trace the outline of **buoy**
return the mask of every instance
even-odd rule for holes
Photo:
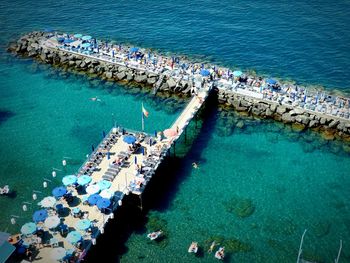
[[[92,245],[96,245],[96,240],[97,239],[93,238],[90,240],[92,241]]]
[[[55,178],[56,176],[56,171],[52,171],[52,177]]]
[[[27,211],[27,206],[25,205],[22,206],[23,211]]]
[[[37,200],[37,195],[34,193],[32,196],[33,200]]]
[[[89,154],[86,154],[86,158],[89,158]]]
[[[118,205],[121,206],[122,206],[122,200],[118,200]]]
[[[66,166],[67,162],[66,164],[66,160],[63,160],[62,163],[63,166]]]
[[[43,187],[46,188],[47,188],[47,182],[45,180],[43,183]]]
[[[16,224],[16,219],[15,218],[11,218],[11,223],[12,225]]]

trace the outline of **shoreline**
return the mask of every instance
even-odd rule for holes
[[[327,134],[324,136],[330,140],[337,138],[350,140],[350,98],[337,97],[325,91],[317,90],[312,86],[308,87],[285,84],[290,82],[281,82],[269,79],[265,80],[260,76],[256,77],[239,71],[234,71],[209,64],[199,64],[188,60],[186,56],[176,57],[168,57],[155,53],[150,54],[151,51],[128,46],[114,45],[109,46],[108,43],[94,40],[82,41],[71,36],[67,38],[77,45],[89,45],[87,49],[75,49],[73,45],[69,43],[65,45],[59,44],[56,39],[65,34],[37,32],[33,32],[23,36],[15,43],[10,44],[8,50],[23,56],[33,58],[58,67],[68,68],[95,76],[107,81],[112,81],[124,84],[131,83],[152,88],[154,94],[158,92],[167,92],[187,97],[196,92],[200,87],[199,82],[213,83],[218,90],[218,102],[239,112],[247,112],[252,115],[262,118],[268,118],[287,123],[296,123],[302,131],[309,128]],[[135,53],[130,53],[129,49],[135,49]],[[233,76],[236,72],[240,72],[240,76]],[[185,69],[182,65],[190,65]]]

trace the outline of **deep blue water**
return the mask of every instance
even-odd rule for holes
[[[186,55],[200,61],[208,61],[302,83],[350,92],[350,54],[348,46],[350,42],[350,1],[284,1],[280,2],[264,1],[173,1],[41,1],[0,1],[1,32],[0,37],[0,186],[8,182],[18,195],[12,199],[0,199],[0,230],[17,231],[22,223],[30,220],[30,213],[21,212],[22,201],[31,201],[32,189],[40,190],[42,196],[48,193],[64,174],[74,172],[80,165],[93,144],[100,140],[102,131],[110,128],[114,121],[129,128],[140,129],[140,107],[142,100],[150,114],[145,127],[150,132],[167,128],[178,115],[183,106],[181,102],[152,97],[145,92],[95,80],[58,71],[32,61],[13,57],[5,52],[6,44],[22,33],[49,27],[71,33],[85,33],[97,38],[120,41],[168,52]],[[309,257],[329,262],[335,258],[339,239],[344,239],[344,262],[350,258],[348,244],[349,228],[349,178],[350,160],[347,146],[339,142],[327,143],[314,134],[298,135],[271,122],[256,122],[242,118],[247,123],[244,129],[231,129],[237,117],[227,116],[213,109],[199,135],[194,137],[177,150],[187,152],[172,170],[169,181],[153,192],[167,204],[158,205],[154,198],[149,199],[147,218],[155,217],[166,223],[168,233],[166,243],[158,245],[147,243],[145,233],[151,230],[149,225],[142,224],[142,231],[133,232],[123,245],[126,249],[120,249],[114,233],[106,235],[110,240],[102,239],[97,251],[103,251],[107,242],[111,259],[121,257],[123,262],[192,262],[201,261],[210,262],[214,259],[206,253],[198,258],[187,255],[187,248],[192,240],[197,240],[206,250],[207,240],[214,236],[222,236],[227,240],[237,239],[251,246],[249,251],[230,252],[228,262],[295,262],[300,236],[305,228],[309,229],[305,244],[305,250]],[[228,202],[250,202],[255,208],[254,213],[246,218],[239,218],[229,209]],[[67,170],[60,172],[55,180],[51,178],[52,167],[60,168],[63,157],[69,157]],[[9,224],[11,215],[20,215],[15,226]],[[47,190],[42,188],[43,178],[52,179]],[[191,169],[192,161],[200,161],[200,170]],[[95,96],[101,97],[102,103],[95,103],[88,99]],[[37,209],[34,201],[29,210]]]

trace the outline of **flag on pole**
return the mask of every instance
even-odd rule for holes
[[[142,112],[145,117],[148,117],[149,113],[144,107],[142,102]]]

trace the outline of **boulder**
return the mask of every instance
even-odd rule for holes
[[[251,106],[251,103],[243,99],[240,101],[240,105],[247,108]]]
[[[128,81],[132,81],[134,79],[134,75],[130,72],[129,71],[126,75],[127,82]]]
[[[147,84],[151,85],[155,84],[157,80],[156,77],[150,77],[148,78],[147,79]]]
[[[169,78],[166,83],[167,83],[168,87],[171,89],[173,89],[176,85],[176,83],[174,79],[173,78]]]
[[[147,81],[147,76],[145,75],[136,75],[134,79],[135,79],[135,81],[139,83],[143,83]]]
[[[320,122],[321,125],[325,125],[327,121],[327,119],[323,117],[321,117]]]
[[[273,111],[269,108],[268,107],[265,111],[265,116],[268,116],[269,117],[273,115]]]
[[[165,90],[169,90],[169,87],[166,81],[165,83],[164,83],[160,86],[160,90],[167,91]]]
[[[276,112],[277,106],[278,108],[277,104],[272,104],[271,103],[270,108],[273,113]]]
[[[320,123],[316,120],[311,120],[308,125],[309,128],[313,128],[318,126],[319,124]]]
[[[121,71],[121,72],[116,75],[116,76],[119,80],[123,80],[126,76],[125,72],[123,71]]]
[[[112,79],[113,75],[113,73],[111,72],[105,72],[105,74],[106,78],[111,79]]]
[[[303,115],[297,115],[295,118],[296,121],[305,125],[308,125],[310,121],[310,120],[307,116]],[[293,116],[292,113],[291,116]]]
[[[118,72],[124,72],[128,69],[126,67],[122,66],[121,65],[118,69]]]
[[[337,120],[332,120],[328,125],[329,128],[335,128],[339,123],[339,121]]]
[[[283,106],[278,106],[276,110],[277,113],[282,115],[287,112],[287,108]],[[282,118],[283,120],[283,117]]]
[[[289,123],[294,121],[295,119],[294,117],[289,114],[291,113],[286,113],[282,114],[281,118],[284,122]]]
[[[236,125],[236,127],[241,129],[244,128],[244,124],[245,125],[243,121],[241,119]]]

